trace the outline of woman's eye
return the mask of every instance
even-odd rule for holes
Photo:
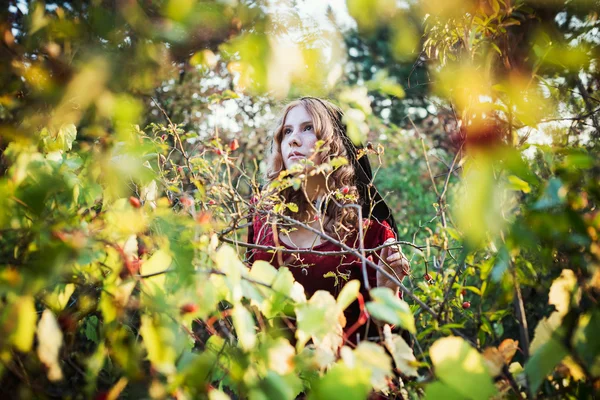
[[[312,125],[307,125],[305,128],[305,130],[312,130]]]
[[[290,132],[291,134],[291,130],[289,129],[285,129],[284,132],[285,135],[289,134]]]

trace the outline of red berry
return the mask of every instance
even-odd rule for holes
[[[193,313],[197,311],[198,310],[198,306],[196,304],[190,303],[189,303],[182,305],[180,308],[180,313],[182,314]]]
[[[462,289],[461,292],[462,295],[465,296],[467,292],[466,289]]]
[[[66,242],[68,239],[66,233],[61,231],[52,231],[51,234],[53,237],[63,242]]]
[[[349,188],[348,186],[344,186],[341,190],[344,195],[348,194],[350,189]]]
[[[196,221],[201,224],[207,224],[210,222],[210,218],[211,214],[208,212],[201,212],[203,213],[199,213],[196,217]]]
[[[221,149],[217,149],[216,148],[215,153],[220,156],[224,154],[222,150]]]
[[[215,201],[211,199],[212,200],[209,200],[208,204],[211,205],[211,206],[216,204],[216,202]]]
[[[232,152],[238,149],[239,147],[239,143],[237,139],[234,139],[230,142],[229,147],[230,151],[232,151]]]
[[[191,197],[187,196],[184,196],[180,198],[180,203],[185,207],[190,207],[194,205],[194,201]]]
[[[462,303],[462,308],[465,309],[466,309],[470,308],[471,304],[469,301],[466,301]]]
[[[141,207],[141,203],[139,199],[133,196],[132,195],[129,199],[129,203],[130,203],[132,207],[136,208],[140,208]]]
[[[177,169],[178,172],[181,173],[185,170],[183,168],[182,166],[178,166]]]
[[[136,258],[135,258],[125,262],[125,264],[122,268],[119,274],[119,277],[124,280],[125,279],[136,274],[139,274],[142,261]]]
[[[422,277],[427,281],[431,281],[432,279],[431,275],[427,273]]]

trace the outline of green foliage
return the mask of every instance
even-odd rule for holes
[[[372,316],[376,318],[395,325],[398,325],[412,333],[415,333],[415,329],[414,318],[407,303],[397,298],[394,294],[391,289],[385,288],[376,288],[371,290],[371,295],[374,301],[367,304],[367,309]]]
[[[600,284],[600,195],[598,101],[598,19],[590,4],[486,1],[415,2],[402,9],[394,1],[347,2],[358,29],[334,33],[308,26],[296,9],[282,15],[258,2],[176,0],[139,2],[61,2],[9,2],[0,10],[3,54],[0,67],[0,377],[3,391],[25,398],[269,398],[362,399],[377,393],[391,398],[592,397],[600,376],[600,316],[597,307]],[[258,192],[276,106],[284,98],[306,93],[328,95],[343,108],[350,139],[370,143],[360,155],[372,159],[376,185],[394,212],[404,250],[413,265],[402,300],[390,289],[374,288],[367,292],[358,279],[347,282],[336,296],[323,290],[309,295],[294,278],[294,270],[259,261],[251,265],[241,258],[245,223],[259,205],[272,204],[272,213],[296,214],[299,205],[280,201],[278,190],[302,187],[304,166],[285,174],[252,203],[248,195]],[[378,324],[380,336],[356,345],[346,340],[344,310],[354,305],[363,307],[359,324]],[[349,163],[341,156],[312,170],[327,174]],[[335,40],[342,34],[348,53],[345,63]],[[405,338],[386,324],[405,330]]]

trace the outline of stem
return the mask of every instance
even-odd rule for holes
[[[519,323],[520,336],[523,346],[522,345],[524,360],[527,361],[529,357],[529,348],[530,344],[528,332],[528,326],[525,312],[524,305],[519,283],[518,282],[515,268],[512,262],[510,262],[511,272],[513,279],[515,296],[514,297],[514,303],[517,314],[520,324]]]

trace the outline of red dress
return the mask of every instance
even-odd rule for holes
[[[296,281],[304,287],[308,299],[318,290],[325,290],[329,292],[336,298],[344,285],[351,280],[358,279],[361,283],[361,292],[367,301],[368,295],[363,283],[362,263],[358,257],[349,254],[337,255],[323,255],[304,253],[281,253],[281,259],[292,273]],[[389,239],[396,239],[395,234],[386,221],[380,222],[376,220],[364,220],[363,224],[364,244],[365,249],[375,248]],[[253,221],[253,241],[255,244],[276,247],[271,224],[267,222],[267,216],[260,216],[256,214]],[[265,260],[279,269],[280,265],[277,253],[258,249],[251,249],[249,259],[251,263],[257,260]],[[346,327],[352,326],[358,319],[360,315],[360,309],[357,300],[345,310],[345,316],[347,320]],[[316,251],[342,251],[340,247],[328,241],[325,241],[310,248]],[[367,277],[371,288],[376,287],[376,270],[367,266]],[[358,231],[347,239],[345,244],[353,248],[359,248]],[[289,249],[297,249],[288,246],[279,239],[279,245]],[[369,336],[377,333],[372,322]],[[372,255],[375,263],[380,259],[372,252],[365,255]],[[358,331],[361,340],[364,340],[364,329]],[[356,337],[351,337],[353,342]]]

